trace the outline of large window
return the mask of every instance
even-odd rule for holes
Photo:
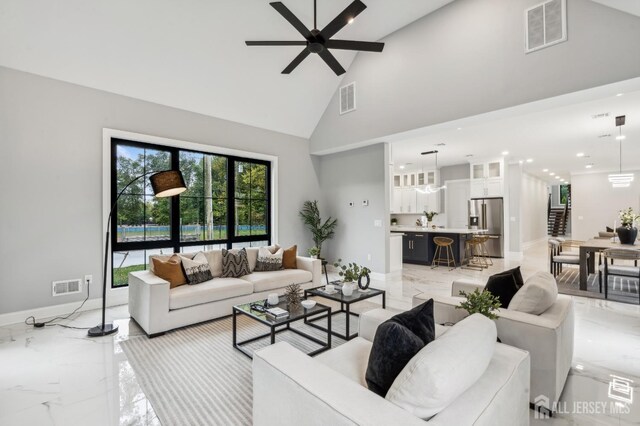
[[[128,272],[146,269],[149,255],[163,253],[198,251],[224,247],[228,248],[266,245],[271,243],[270,214],[270,163],[265,161],[142,143],[114,138],[112,142],[111,183],[111,199],[115,200],[119,192],[132,180],[144,174],[148,174],[126,188],[119,200],[112,218],[112,287],[127,286]],[[183,174],[188,190],[178,196],[171,198],[155,198],[149,184],[148,176],[153,172],[177,167]]]

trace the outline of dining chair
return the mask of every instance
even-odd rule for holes
[[[640,267],[638,267],[638,260],[640,260],[640,250],[632,249],[612,248],[610,249],[605,249],[602,254],[603,264],[599,265],[599,281],[600,291],[602,291],[602,286],[604,281],[604,289],[605,299],[608,299],[608,280],[609,276],[618,276],[638,279],[638,295],[640,304]],[[632,261],[633,265],[617,263],[618,264],[610,264],[609,260]]]
[[[573,247],[579,247],[580,242],[576,241],[567,241],[565,240],[561,241],[557,239],[550,239],[548,243],[549,244],[550,266],[550,272],[554,277],[563,272],[563,265],[567,264],[572,265],[579,265],[580,263],[579,253],[578,253],[567,250]]]

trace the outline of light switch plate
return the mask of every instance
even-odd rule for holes
[[[374,227],[382,227],[382,220],[374,220]]]

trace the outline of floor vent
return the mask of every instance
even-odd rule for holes
[[[525,11],[525,52],[528,53],[563,42],[567,40],[567,27],[566,0],[550,0],[530,8]]]
[[[354,82],[340,88],[340,114],[344,114],[356,110],[356,93],[355,82]]]
[[[56,281],[52,282],[52,296],[58,296],[79,293],[82,291],[82,281],[79,279],[73,279],[69,280]]]

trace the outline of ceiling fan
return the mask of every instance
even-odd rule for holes
[[[321,30],[317,30],[317,15],[316,0],[314,0],[314,28],[310,30],[281,2],[273,2],[269,4],[284,17],[306,40],[296,41],[246,41],[246,46],[305,46],[302,52],[283,70],[281,74],[289,74],[311,53],[317,53],[338,76],[347,72],[328,49],[354,50],[358,51],[381,52],[384,47],[384,43],[346,40],[332,40],[331,37],[353,21],[356,16],[366,9],[366,5],[359,0],[355,0],[326,26]]]

